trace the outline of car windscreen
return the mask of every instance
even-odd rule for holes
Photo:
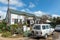
[[[40,26],[41,25],[36,25],[35,24],[34,29],[39,30],[41,29]]]

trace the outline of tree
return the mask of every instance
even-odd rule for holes
[[[7,24],[4,19],[3,20],[0,24],[0,29],[3,31],[7,31],[7,26],[6,28]]]
[[[41,23],[46,23],[46,21],[49,17],[46,15],[42,15],[40,22]]]
[[[54,17],[50,19],[51,21],[51,25],[54,27],[59,24],[60,24],[60,17],[54,18],[56,17]]]

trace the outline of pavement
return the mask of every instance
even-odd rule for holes
[[[60,32],[55,32],[54,35],[48,36],[48,38],[46,39],[43,38],[37,39],[26,37],[14,38],[5,38],[0,36],[0,40],[60,40]],[[0,35],[1,35],[1,34],[0,33]]]

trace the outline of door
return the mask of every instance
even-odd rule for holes
[[[42,29],[43,35],[48,34],[46,35],[50,35],[50,29],[49,25],[42,25]]]
[[[51,25],[49,26],[50,32],[51,35],[53,32],[52,27],[51,29]]]
[[[48,25],[45,26],[47,34],[50,35],[50,26]]]
[[[27,27],[30,27],[30,20],[27,20],[27,25],[28,23]]]
[[[47,32],[46,31],[46,26],[44,25],[42,25],[42,33],[43,37]]]

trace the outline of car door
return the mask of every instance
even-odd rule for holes
[[[44,26],[46,27],[46,31],[49,36],[50,34],[50,29],[49,25]]]
[[[42,25],[42,35],[44,36],[46,33],[46,29],[45,25]]]
[[[49,28],[50,26],[50,34],[52,34],[54,30],[53,27],[52,29],[50,24]]]

